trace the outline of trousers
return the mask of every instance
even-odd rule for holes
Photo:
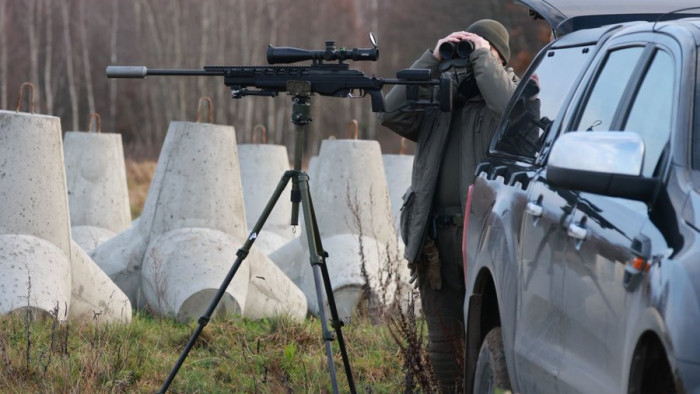
[[[418,282],[423,312],[428,328],[428,349],[430,361],[440,386],[441,392],[448,393],[461,392],[461,387],[464,364],[464,348],[463,305],[465,290],[462,250],[462,240],[463,226],[455,223],[446,223],[442,225],[436,225],[433,238],[437,247],[440,261],[440,278],[441,284],[438,289],[418,270]]]

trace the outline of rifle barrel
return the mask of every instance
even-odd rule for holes
[[[223,72],[216,70],[192,69],[149,69],[144,66],[108,66],[106,69],[106,75],[110,78],[144,78],[148,75],[183,76],[200,76],[223,75]]]

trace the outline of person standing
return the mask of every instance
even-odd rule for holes
[[[476,166],[485,155],[498,122],[519,81],[511,68],[505,66],[510,58],[509,33],[501,23],[491,19],[482,19],[473,23],[464,31],[454,32],[439,40],[433,50],[428,50],[410,67],[416,69],[430,69],[433,78],[439,78],[441,74],[451,79],[453,88],[452,112],[441,112],[434,108],[418,111],[395,110],[380,115],[382,125],[416,143],[411,185],[404,195],[400,222],[401,236],[405,244],[405,255],[412,273],[412,281],[417,279],[423,313],[427,322],[429,339],[428,347],[430,360],[442,392],[456,392],[462,376],[464,352],[463,303],[465,295],[462,249],[462,241],[464,210],[468,186],[474,182]],[[467,40],[473,49],[466,59],[443,59],[440,53],[441,44],[456,43]],[[398,109],[406,104],[406,86],[397,85],[386,95],[386,109]],[[424,86],[420,88],[422,98],[432,97],[432,87]]]

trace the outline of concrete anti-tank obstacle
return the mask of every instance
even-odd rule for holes
[[[186,317],[200,314],[206,310],[208,303],[194,304],[187,299],[197,300],[209,294],[220,285],[225,276],[217,276],[223,270],[228,270],[236,254],[224,256],[216,261],[205,261],[183,249],[186,258],[178,258],[171,250],[177,250],[178,244],[169,245],[168,240],[182,240],[188,229],[199,228],[207,230],[200,238],[215,237],[219,240],[227,239],[229,244],[237,244],[245,238],[245,226],[234,129],[230,126],[188,122],[171,122],[162,148],[141,216],[128,229],[94,249],[90,254],[140,309],[147,305],[162,314],[177,317]],[[242,312],[247,292],[249,271],[246,264],[242,264],[219,305],[236,305],[230,310]],[[185,290],[176,287],[187,281],[193,282]],[[203,271],[204,264],[218,266]],[[212,242],[220,247],[225,244]]]
[[[84,249],[88,251],[127,228],[131,223],[131,218],[123,148],[121,134],[101,132],[100,119],[98,114],[92,114],[91,121],[97,119],[97,132],[68,131],[64,135],[64,152],[67,180],[72,235],[74,240]]]
[[[270,199],[285,171],[291,170],[287,149],[284,145],[267,144],[266,131],[265,126],[257,125],[254,131],[254,139],[252,144],[238,144],[238,150],[247,224],[249,229],[253,228]],[[280,248],[295,236],[290,222],[291,214],[291,203],[287,195],[281,196],[264,225],[255,243],[266,255]],[[262,143],[257,143],[256,138],[258,134],[262,134]]]
[[[419,295],[412,285],[408,282],[410,278],[410,271],[404,258],[404,244],[401,239],[400,230],[400,215],[403,202],[403,196],[411,183],[412,170],[414,155],[405,155],[405,149],[406,139],[402,138],[399,154],[383,154],[382,157],[388,186],[395,229],[398,241],[395,256],[399,261],[396,272],[399,278],[401,302],[405,310],[409,303],[412,296],[417,299]],[[419,299],[414,305],[414,313],[419,316],[422,314]]]
[[[411,176],[414,156],[404,154],[405,147],[404,146],[406,140],[402,137],[401,144],[401,148],[399,154],[383,154],[382,158],[386,175],[391,204],[395,230],[400,239],[399,220],[400,222],[400,210],[403,202],[402,198],[411,183]]]
[[[252,248],[249,258],[255,263],[251,267],[251,271],[248,295],[246,299],[245,316],[254,319],[259,319],[267,317],[284,316],[288,317],[295,321],[303,321],[306,317],[308,310],[308,304],[307,297],[297,285],[271,260],[267,257],[262,255],[262,251],[257,248]]]
[[[391,218],[388,193],[379,144],[375,141],[345,140],[323,140],[314,170],[315,180],[311,192],[323,247],[330,255],[326,260],[337,308],[348,316],[356,310],[359,301],[364,297],[363,290],[366,281],[361,272],[363,267],[368,276],[371,293],[378,293],[387,290],[378,288],[379,271],[387,269],[387,260],[369,249],[376,247],[390,251],[395,249],[396,237]],[[302,262],[291,261],[277,252],[270,256],[284,271],[289,266],[303,267],[295,281],[307,296],[310,311],[315,314],[319,312],[310,264],[305,231],[301,231],[300,242],[304,250]],[[360,250],[360,239],[363,243],[364,261]],[[285,246],[289,250],[294,250],[295,246]]]
[[[234,260],[240,244],[237,238],[218,230],[195,227],[185,227],[164,233],[152,240],[146,252],[143,265],[143,290],[145,298],[153,309],[161,315],[174,314],[178,321],[196,320],[210,304]],[[247,273],[242,264],[226,293],[217,306],[214,317],[234,316],[242,314],[247,294],[248,280]]]
[[[76,252],[77,245],[71,242],[69,216],[60,122],[58,117],[4,111],[0,111],[0,198],[3,202],[3,208],[0,212],[0,269],[4,273],[0,278],[0,310],[2,314],[29,309],[39,314],[51,315],[61,320],[68,318],[91,319],[97,314],[104,317],[102,321],[130,322],[132,309],[125,295],[110,281],[105,281],[95,263]],[[95,294],[91,297],[83,297],[87,294]],[[100,296],[108,293],[110,298]]]
[[[132,305],[129,299],[86,253],[76,242],[72,242],[71,270],[72,274],[72,295],[69,314],[70,319],[90,321],[99,316],[100,321],[117,321],[127,323],[131,321],[132,313]],[[86,286],[86,278],[90,278]]]
[[[236,251],[244,242],[247,236],[238,157],[234,129],[230,126],[188,122],[171,122],[141,216],[128,229],[96,248],[92,253],[93,257],[139,307],[149,306],[158,312],[184,320],[199,316],[208,308],[215,294],[236,258]],[[254,273],[255,261],[250,256],[240,266],[213,315],[245,313],[246,299],[255,286],[249,286],[250,275]],[[279,294],[279,303],[294,297],[289,294]]]

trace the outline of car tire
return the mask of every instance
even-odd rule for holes
[[[490,393],[494,393],[496,389],[501,390],[510,390],[510,383],[508,375],[500,327],[496,327],[491,329],[484,339],[479,352],[475,369],[473,393],[477,394]]]

